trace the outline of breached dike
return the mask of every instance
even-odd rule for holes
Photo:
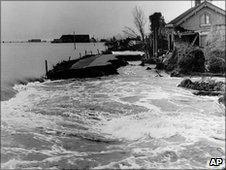
[[[79,78],[88,78],[105,76],[109,75],[118,74],[117,69],[120,67],[125,66],[129,63],[126,61],[136,61],[141,60],[141,56],[140,54],[136,55],[124,55],[104,54],[106,55],[103,54],[99,55],[92,55],[86,56],[80,59],[74,60],[64,61],[60,63],[53,67],[53,69],[47,72],[46,77],[49,79],[54,80],[58,79]]]

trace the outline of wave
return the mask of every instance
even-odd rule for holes
[[[43,77],[38,78],[36,77],[26,77],[22,79],[17,79],[7,82],[2,82],[1,87],[1,101],[6,101],[14,97],[15,97],[15,96],[18,91],[14,89],[15,85],[26,85],[31,82],[41,82],[41,83],[45,81],[45,78]]]
[[[22,79],[18,79],[16,80],[16,84],[21,84],[25,85],[29,83],[30,82],[44,82],[45,80],[45,78],[43,77],[38,78],[36,77],[29,77]]]
[[[13,87],[1,87],[1,101],[6,101],[15,96],[17,92],[17,91],[12,88]]]

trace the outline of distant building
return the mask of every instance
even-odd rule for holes
[[[100,39],[100,42],[107,42],[109,40],[105,39]]]
[[[41,39],[30,39],[32,40],[28,40],[28,42],[41,42]]]
[[[52,43],[62,43],[62,40],[60,39],[54,39],[54,40],[50,42]]]
[[[90,40],[89,35],[80,35],[82,34],[78,35],[72,35],[68,34],[70,35],[63,35],[59,38],[61,39],[55,39],[51,42],[54,43],[67,43],[82,42],[90,42]]]
[[[206,46],[206,38],[209,33],[211,30],[211,28],[221,26],[219,27],[225,26],[225,11],[222,9],[205,0],[203,2],[200,0],[195,0],[195,6],[189,9],[174,19],[165,26],[168,28],[168,48],[169,50],[173,50],[175,45],[176,40],[185,41],[189,43],[192,43],[199,46],[204,47]]]
[[[90,40],[90,42],[97,42],[97,41],[93,36]]]

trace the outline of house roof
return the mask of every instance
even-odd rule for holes
[[[213,4],[206,1],[205,1],[200,4],[189,9],[174,19],[167,24],[170,25],[168,24],[172,25],[171,24],[175,26],[179,25],[184,21],[191,17],[192,16],[197,12],[203,8],[207,7],[213,10],[218,13],[223,14],[221,15],[225,15],[225,10],[222,9],[214,5]]]

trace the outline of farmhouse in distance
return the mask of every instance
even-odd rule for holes
[[[74,34],[69,34],[67,35],[63,35],[59,38],[61,39],[55,39],[52,41],[50,42],[53,43],[71,43],[78,42],[76,43],[81,42],[90,42],[90,38],[88,34],[83,34],[85,35],[81,34],[72,35]]]

